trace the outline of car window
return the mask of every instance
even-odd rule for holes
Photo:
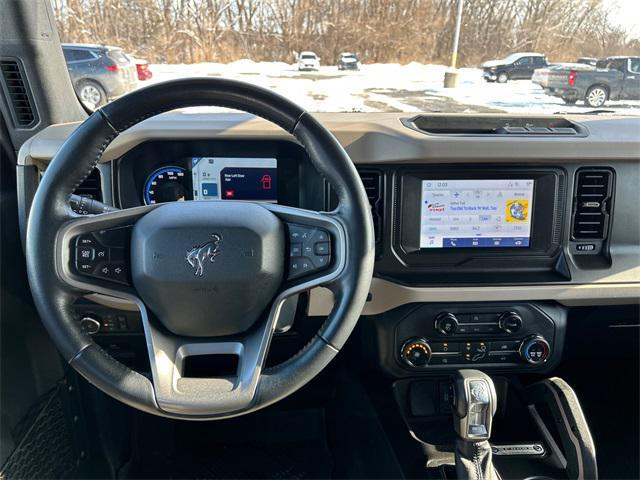
[[[108,56],[117,63],[120,64],[125,64],[129,62],[128,58],[122,50],[117,49],[113,49],[108,51]]]
[[[516,65],[520,66],[524,66],[532,64],[531,63],[531,58],[529,57],[524,57],[522,58],[516,62]]]
[[[93,60],[95,58],[93,54],[87,50],[78,49],[66,48],[63,50],[66,62]]]
[[[544,65],[545,62],[543,57],[534,57],[533,60],[534,65]]]
[[[635,73],[640,73],[640,58],[637,58],[633,59],[629,59],[629,64],[628,68],[630,72]]]
[[[616,59],[609,62],[608,68],[617,70],[623,72],[626,70],[626,63],[627,63],[625,59]]]

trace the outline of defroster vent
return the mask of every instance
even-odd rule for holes
[[[572,237],[577,240],[594,239],[606,239],[608,232],[610,212],[613,190],[613,171],[602,168],[587,168],[577,171],[573,202],[573,216]]]

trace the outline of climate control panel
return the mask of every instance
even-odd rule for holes
[[[425,305],[415,308],[398,323],[395,330],[397,362],[405,369],[416,371],[440,370],[450,368],[468,368],[472,365],[482,368],[522,369],[543,368],[558,359],[561,353],[567,312],[563,307],[546,303],[504,304],[500,303],[492,304],[483,303],[475,305],[468,304],[450,305]]]
[[[401,357],[409,367],[422,367],[429,365],[472,364],[497,363],[501,364],[510,363],[528,363],[534,365],[546,362],[551,354],[551,349],[548,342],[541,336],[531,336],[521,340],[475,341],[443,341],[431,342],[423,338],[415,338],[407,340],[401,348]]]

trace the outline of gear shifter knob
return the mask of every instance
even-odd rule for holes
[[[454,427],[457,434],[463,441],[476,442],[489,439],[491,434],[492,419],[496,411],[497,399],[494,383],[489,376],[478,370],[459,370],[454,380],[453,408],[454,412]]]

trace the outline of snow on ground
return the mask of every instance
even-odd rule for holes
[[[561,99],[545,95],[541,88],[529,81],[512,81],[506,84],[485,83],[479,69],[461,68],[458,87],[453,89],[446,89],[442,86],[446,66],[424,64],[413,62],[405,65],[393,64],[364,64],[359,71],[340,71],[334,66],[322,66],[318,72],[299,72],[296,66],[280,62],[256,62],[245,59],[226,64],[214,63],[186,64],[159,64],[149,65],[154,77],[150,81],[140,82],[142,86],[171,79],[198,76],[223,77],[241,80],[272,89],[311,111],[339,112],[346,111],[393,111],[414,112],[423,111],[468,112],[551,113],[561,111],[580,113],[591,109],[582,105],[567,106]],[[608,102],[603,108],[625,114],[640,114],[640,101]]]

